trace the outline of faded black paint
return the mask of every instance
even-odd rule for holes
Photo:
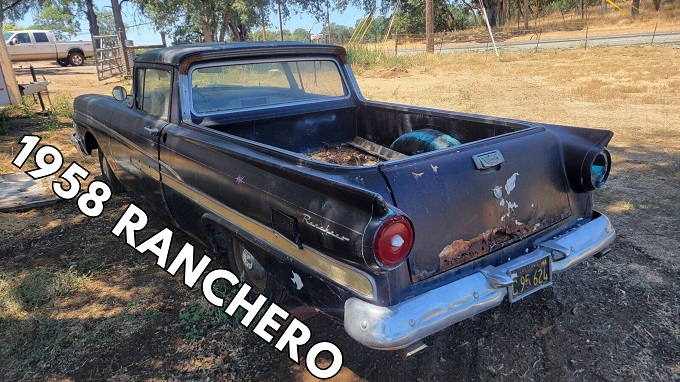
[[[109,159],[116,176],[134,191],[168,213],[181,228],[208,246],[213,242],[205,220],[223,226],[228,233],[253,247],[260,262],[297,298],[341,318],[342,303],[354,293],[307,270],[298,261],[228,221],[218,219],[191,196],[167,186],[170,179],[185,185],[266,227],[281,232],[291,243],[291,251],[300,245],[317,250],[341,262],[369,274],[377,286],[376,304],[391,305],[470,274],[488,265],[497,265],[519,256],[536,244],[592,217],[592,196],[582,188],[582,162],[603,148],[612,136],[608,131],[548,125],[363,100],[348,80],[349,97],[329,102],[281,106],[264,110],[251,110],[185,121],[181,120],[179,77],[188,72],[191,65],[208,60],[309,56],[333,56],[345,71],[345,51],[335,46],[284,44],[204,44],[147,52],[136,60],[137,67],[168,65],[174,74],[170,121],[150,121],[138,111],[108,97],[89,95],[76,98],[74,118],[82,135],[89,131]],[[436,129],[460,141],[462,145],[364,167],[343,167],[311,160],[305,153],[328,144],[348,143],[357,135],[387,148],[402,134],[422,129]],[[415,244],[407,262],[391,270],[382,270],[373,257],[373,239],[378,226],[389,214],[406,214],[415,228]],[[478,257],[449,269],[440,265],[439,253],[456,240],[470,240],[490,230],[501,229],[512,219],[515,223],[543,222],[518,240],[507,240]],[[491,190],[518,172],[517,188],[505,200],[517,204],[503,222],[501,218],[508,212]],[[471,156],[496,149],[500,150],[506,161],[484,173],[476,169]],[[160,182],[132,166],[132,157],[158,171]],[[290,271],[298,273],[307,287],[298,290],[292,287]],[[143,129],[150,122],[160,131],[158,138],[143,134]]]

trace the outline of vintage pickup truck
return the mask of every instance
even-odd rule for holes
[[[57,42],[53,31],[49,30],[21,30],[19,31],[12,31],[4,33],[4,37],[10,57],[13,62],[23,61],[54,60],[62,66],[82,66],[86,58],[94,57],[94,52],[92,42],[88,41]]]
[[[606,146],[613,135],[610,131],[534,123],[365,100],[360,92],[342,46],[282,43],[219,43],[178,46],[145,52],[135,60],[132,94],[117,86],[113,96],[81,95],[74,102],[74,141],[83,153],[98,151],[103,176],[114,191],[126,190],[147,200],[152,206],[170,215],[177,225],[205,245],[224,255],[245,281],[277,302],[289,296],[343,321],[347,334],[368,347],[413,352],[423,348],[422,338],[508,300],[513,303],[551,284],[555,275],[592,256],[605,253],[616,236],[608,218],[593,209],[593,190],[604,185],[612,164]]]

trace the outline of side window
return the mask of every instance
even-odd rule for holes
[[[13,40],[15,40],[19,43],[23,44],[24,43],[31,43],[30,37],[28,33],[20,33],[16,34]]]
[[[36,43],[48,43],[49,41],[46,33],[45,33],[39,32],[41,33],[34,33],[34,38]]]
[[[137,108],[162,119],[168,119],[169,115],[169,110],[171,87],[171,76],[169,71],[149,68],[139,68],[136,73],[137,78],[136,81],[138,87],[136,93],[136,100]]]

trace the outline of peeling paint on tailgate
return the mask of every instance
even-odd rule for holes
[[[469,150],[445,149],[430,155],[425,161],[414,157],[412,162],[399,161],[395,163],[386,162],[381,168],[390,184],[397,206],[412,219],[415,233],[415,242],[408,259],[412,282],[418,282],[483,257],[499,249],[520,241],[570,216],[568,186],[561,161],[559,144],[552,135],[538,129],[532,134],[525,135],[522,139],[494,143],[493,148],[501,153],[505,160],[498,168],[478,170],[471,158],[479,152],[489,152],[489,145]],[[432,176],[432,166],[437,166],[437,176]],[[413,174],[425,174],[416,178]]]

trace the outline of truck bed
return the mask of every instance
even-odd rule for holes
[[[234,123],[222,123],[218,119],[205,122],[197,121],[201,125],[246,139],[296,153],[307,155],[313,159],[341,166],[369,166],[406,156],[413,156],[424,152],[447,147],[436,146],[419,150],[395,148],[395,141],[415,134],[416,144],[426,145],[434,133],[463,145],[527,129],[536,126],[527,122],[510,121],[497,118],[481,118],[477,116],[410,107],[406,110],[396,105],[372,102],[360,107],[342,108],[311,113],[295,114],[274,118],[264,118]],[[387,155],[375,155],[375,150],[379,152],[388,151],[398,151]],[[357,138],[361,141],[361,145],[356,144]]]

